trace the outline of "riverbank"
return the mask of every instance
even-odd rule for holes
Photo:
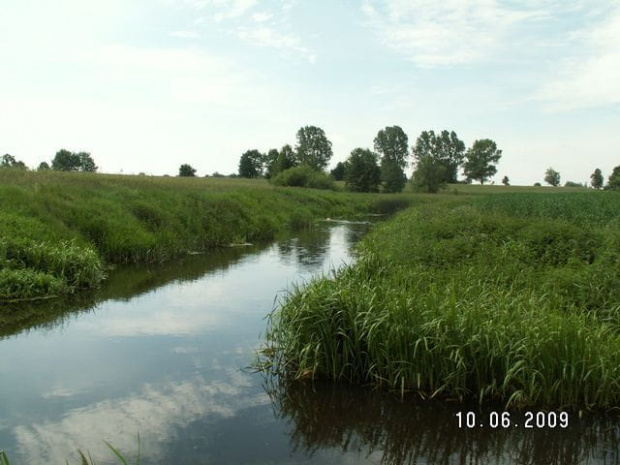
[[[354,217],[369,213],[391,213],[414,203],[427,201],[422,197],[409,194],[391,195],[363,194],[291,188],[274,188],[264,180],[208,178],[181,178],[111,175],[88,173],[37,172],[2,168],[0,172],[0,301],[45,298],[71,292],[76,289],[95,287],[105,276],[106,267],[112,264],[138,262],[162,262],[187,254],[227,245],[272,239],[281,232],[310,226],[315,220],[327,217]]]
[[[507,194],[460,201],[456,196],[409,209],[372,231],[361,243],[358,261],[354,265],[292,290],[271,315],[263,364],[287,378],[331,379],[351,383],[369,383],[430,398],[471,399],[502,402],[510,407],[537,405],[551,408],[612,409],[620,402],[620,197],[614,193],[590,192],[563,194]]]

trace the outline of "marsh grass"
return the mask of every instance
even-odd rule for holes
[[[620,400],[620,282],[618,249],[609,247],[619,243],[614,217],[599,213],[595,226],[579,215],[585,200],[570,194],[558,201],[573,212],[556,213],[520,216],[523,203],[519,197],[502,199],[502,208],[489,208],[489,204],[459,202],[427,204],[408,210],[375,230],[361,244],[358,263],[291,290],[269,317],[265,366],[288,378],[332,379],[349,383],[369,383],[430,398],[472,399],[503,402],[508,406],[536,405],[585,409],[614,409]],[[620,210],[620,196],[603,202],[616,202],[616,211]],[[549,200],[541,195],[542,206]],[[549,211],[539,205],[539,212]]]
[[[202,178],[195,179],[139,176],[124,176],[87,173],[35,172],[0,169],[0,269],[4,270],[5,283],[15,277],[16,283],[12,290],[0,291],[0,299],[27,298],[57,292],[57,282],[64,282],[64,292],[96,286],[104,276],[105,264],[137,262],[162,262],[185,254],[230,244],[267,240],[286,230],[308,227],[316,220],[327,217],[352,217],[369,213],[381,213],[428,200],[411,194],[391,195],[365,195],[297,188],[276,188],[261,180]],[[18,270],[31,270],[30,275]],[[46,282],[41,274],[49,276]]]

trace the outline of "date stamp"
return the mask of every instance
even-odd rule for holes
[[[522,415],[517,416],[505,411],[501,412],[491,411],[492,412],[481,413],[470,411],[458,412],[455,415],[459,428],[468,429],[484,428],[495,429],[521,428],[526,429],[566,429],[569,425],[569,416],[568,412],[541,411],[537,412],[527,411]]]

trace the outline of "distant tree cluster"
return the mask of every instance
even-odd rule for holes
[[[71,171],[96,172],[98,168],[95,163],[89,152],[81,152],[75,153],[61,148],[56,154],[52,161],[51,168],[52,170],[61,171]],[[39,167],[40,170],[48,169],[49,165],[44,162]]]
[[[27,169],[26,165],[21,161],[16,160],[16,158],[11,155],[7,153],[0,157],[0,167],[10,168]]]

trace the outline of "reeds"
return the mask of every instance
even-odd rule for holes
[[[615,407],[620,399],[620,290],[618,250],[610,250],[607,245],[618,243],[615,228],[604,226],[613,223],[613,218],[588,228],[557,219],[526,219],[490,211],[484,205],[434,205],[407,211],[373,232],[362,244],[358,263],[291,291],[270,316],[267,338],[269,363],[277,372],[291,378],[326,378],[353,383],[370,383],[404,392],[415,391],[421,396],[502,401],[511,406],[536,405],[590,409]],[[579,202],[573,208],[584,208]]]

